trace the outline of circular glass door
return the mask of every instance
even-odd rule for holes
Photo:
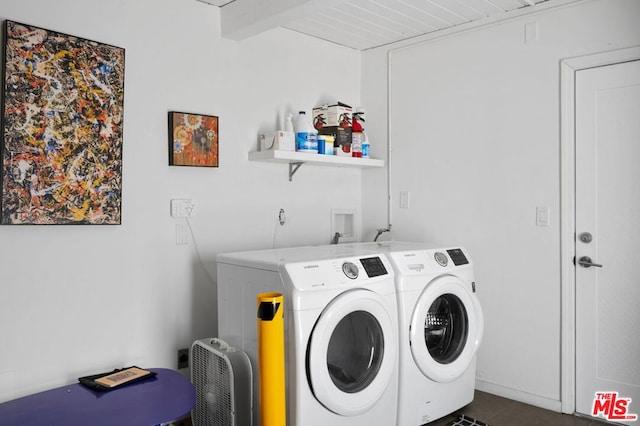
[[[424,327],[424,337],[429,354],[440,364],[449,364],[455,361],[461,354],[465,346],[468,334],[468,318],[466,309],[462,301],[456,296],[452,294],[445,294],[437,297],[430,306],[426,315]]]
[[[320,403],[337,414],[348,416],[360,414],[371,408],[380,398],[389,384],[395,360],[396,340],[395,327],[381,297],[377,294],[366,290],[354,290],[342,294],[332,301],[321,314],[312,333],[309,346],[307,359],[308,377],[312,391]]]
[[[413,358],[422,373],[434,381],[443,382],[450,382],[461,376],[471,363],[481,340],[483,328],[483,321],[481,309],[476,297],[467,290],[457,277],[448,276],[438,278],[425,287],[417,302],[412,316],[410,332],[410,345]]]
[[[367,311],[355,311],[349,313],[339,321],[331,336],[327,352],[327,365],[331,379],[336,387],[345,393],[354,393],[362,391],[374,380],[380,368],[384,354],[384,343],[383,332],[378,320]]]

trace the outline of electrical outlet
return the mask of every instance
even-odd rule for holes
[[[404,209],[408,209],[409,207],[409,199],[410,195],[409,191],[401,191],[400,194],[400,200],[399,204],[400,208]]]
[[[171,216],[175,218],[187,217],[191,217],[195,215],[195,203],[190,199],[171,199]]]
[[[178,349],[178,363],[177,361],[178,367],[176,368],[181,369],[188,368],[189,366],[189,350],[188,348]]]

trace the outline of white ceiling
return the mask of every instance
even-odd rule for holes
[[[470,23],[505,19],[515,12],[535,11],[540,3],[567,3],[561,0],[197,0],[221,7],[222,33],[224,37],[239,40],[277,26],[283,27],[358,50],[364,50]]]

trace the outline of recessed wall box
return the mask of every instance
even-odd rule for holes
[[[357,240],[356,231],[356,211],[349,209],[331,209],[331,237],[333,238],[337,232],[340,236],[337,242],[353,242]]]

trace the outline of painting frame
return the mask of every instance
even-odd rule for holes
[[[175,111],[168,111],[169,166],[211,167],[215,168],[219,167],[219,116]]]
[[[92,225],[120,225],[122,206],[122,153],[123,141],[125,49],[87,39],[5,19],[3,27],[4,38],[2,60],[3,79],[2,90],[2,119],[0,147],[0,176],[2,187],[0,202],[0,225],[58,225],[63,224]]]

